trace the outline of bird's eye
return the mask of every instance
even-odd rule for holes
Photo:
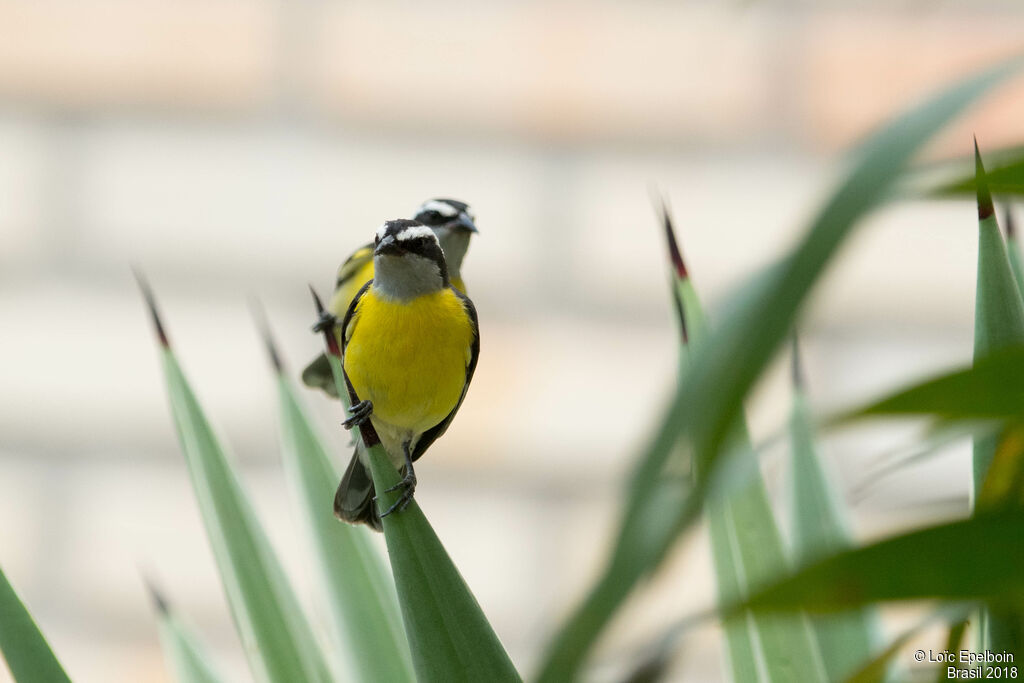
[[[428,223],[440,223],[444,221],[444,217],[436,210],[431,210],[424,212],[423,216]]]

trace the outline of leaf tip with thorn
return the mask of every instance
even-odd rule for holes
[[[674,228],[670,212],[666,202],[663,197],[660,200],[659,212],[665,232],[670,257],[677,279],[684,280],[688,278],[688,272],[676,239]]]
[[[283,374],[283,363],[279,352],[275,343],[265,311],[258,299],[252,298],[250,305],[255,323],[262,338],[269,358],[274,371],[278,375]]]
[[[169,604],[161,592],[150,578],[144,575],[142,579],[151,600],[158,613],[165,616],[169,613]]]
[[[994,215],[994,206],[978,145],[977,139],[975,135],[974,141],[976,184],[978,214],[979,220],[984,220]]]
[[[133,274],[144,298],[147,307],[150,313],[156,335],[161,346],[166,349],[170,347],[169,340],[159,314],[152,290],[142,272],[137,268],[133,268]]]
[[[672,295],[680,325],[682,340],[684,344],[688,343],[689,336],[685,312],[677,284],[688,280],[688,272],[676,239],[674,228],[669,208],[663,196],[657,195],[654,199],[660,205],[657,207],[664,229],[676,286],[672,286]]]

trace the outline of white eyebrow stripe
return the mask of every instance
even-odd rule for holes
[[[407,227],[395,235],[396,240],[401,241],[409,240],[428,236],[433,237],[434,235],[433,231],[429,228],[421,225]]]
[[[443,216],[448,217],[454,217],[458,214],[458,210],[454,207],[444,202],[440,202],[436,200],[429,200],[420,207],[420,212],[432,211],[436,211]]]
[[[376,231],[376,236],[378,240],[382,240],[386,234],[387,230],[387,223],[383,223]]]

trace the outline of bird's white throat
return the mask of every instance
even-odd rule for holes
[[[436,262],[429,258],[411,253],[398,254],[381,254],[374,257],[374,278],[372,286],[381,297],[397,300],[409,300],[443,289],[444,283],[440,268]]]
[[[466,230],[447,228],[437,231],[439,242],[444,253],[450,279],[461,278],[461,265],[466,255],[472,234]]]

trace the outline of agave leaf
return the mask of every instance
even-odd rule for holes
[[[327,452],[279,362],[275,364],[281,415],[283,455],[287,471],[302,508],[319,561],[318,568],[326,594],[328,611],[339,641],[347,644],[361,681],[414,681],[414,676],[408,646],[401,623],[395,593],[386,568],[370,541],[368,528],[340,523],[333,515],[334,491],[342,475]]]
[[[1024,344],[1024,305],[996,219],[992,197],[988,190],[981,158],[976,146],[976,163],[978,179],[978,196],[979,236],[975,323],[975,358],[986,356],[1001,349]]]
[[[340,523],[333,515],[334,490],[341,478],[341,472],[327,450],[288,378],[264,317],[259,312],[258,319],[277,380],[282,429],[282,451],[285,468],[298,500],[319,560],[317,564],[336,641],[346,646],[356,667],[355,678],[364,681],[413,681],[414,677],[408,646],[402,626],[393,584],[386,567],[370,541],[371,532],[367,528]]]
[[[227,460],[177,362],[170,350],[165,350],[163,361],[176,423],[206,527],[237,628],[255,674],[265,680],[283,683],[296,680],[331,681],[326,663],[292,589],[237,477]]]
[[[150,309],[161,347],[161,357],[173,416],[206,529],[236,626],[252,670],[257,679],[278,683],[301,681],[320,683],[332,680],[327,665],[293,591],[240,482],[182,371],[168,342],[150,291],[140,277],[140,284]]]
[[[969,621],[965,618],[950,625],[944,650],[951,652],[958,652],[966,630]],[[940,665],[938,679],[939,683],[951,680],[948,674],[951,667]]]
[[[792,486],[790,505],[793,524],[793,543],[795,559],[804,562],[825,552],[850,545],[847,522],[838,505],[839,496],[826,475],[815,445],[815,439],[796,340],[794,337],[792,358],[793,372],[793,402],[790,415],[789,427],[792,444],[792,461],[790,467]]]
[[[1024,414],[1024,355],[1024,346],[1014,346],[975,360],[972,367],[949,372],[896,391],[883,398],[833,417],[827,422],[837,424],[866,417],[887,416],[905,417],[912,416],[932,416],[943,421],[1008,421]]]
[[[793,361],[794,371],[794,395],[790,426],[792,441],[792,464],[790,469],[794,556],[797,564],[805,564],[826,554],[848,548],[853,545],[848,529],[848,524],[839,503],[840,497],[832,486],[816,450],[807,400],[804,390],[797,347],[794,339]],[[811,622],[829,680],[841,680],[866,662],[879,639],[876,616],[863,609],[832,615],[815,615]]]
[[[406,509],[383,518],[384,533],[417,681],[517,681],[521,680],[492,627],[414,498]],[[380,444],[365,438],[369,429],[356,426],[352,432],[366,444],[380,510],[386,510],[398,499],[399,491],[387,493],[387,489],[399,483],[401,476]],[[348,396],[339,348],[333,332],[325,331],[325,344],[339,396]],[[313,292],[319,315],[323,313],[323,305]]]
[[[914,151],[970,101],[1014,70],[1021,60],[1016,59],[1008,66],[1004,65],[955,86],[896,121],[869,141],[860,152],[857,165],[819,214],[807,234],[777,272],[747,304],[723,322],[721,330],[695,354],[693,365],[674,405],[675,431],[686,430],[699,468],[711,471],[732,425],[741,409],[743,397],[788,332],[803,300],[858,219],[880,201]],[[657,474],[665,458],[660,452],[643,465],[638,483],[645,483]]]
[[[734,550],[734,543],[730,533],[727,511],[724,505],[714,505],[709,508],[709,534],[720,605],[730,604],[739,600],[743,597],[741,578],[735,569],[739,561]],[[747,614],[740,614],[723,620],[723,627],[729,660],[731,679],[734,683],[758,683],[760,678],[754,644],[751,632],[752,626]]]
[[[707,344],[695,353],[691,369],[680,383],[631,480],[621,525],[608,561],[591,590],[551,642],[540,668],[540,681],[564,681],[574,677],[607,623],[639,581],[659,564],[680,534],[695,518],[718,466],[721,447],[742,409],[742,400],[793,326],[799,307],[858,220],[884,199],[911,156],[964,107],[1015,71],[1022,60],[1018,57],[959,82],[886,126],[862,147],[852,171],[814,219],[807,234],[788,258],[781,262],[745,304],[726,317]],[[691,490],[665,492],[658,479],[684,433],[698,469],[710,476]],[[665,504],[674,500],[675,511]]]
[[[892,641],[886,648],[864,663],[844,679],[845,683],[881,683],[886,680],[894,659],[914,634],[908,631]]]
[[[70,680],[29,612],[0,568],[0,650],[16,683],[70,683]]]
[[[993,458],[982,486],[977,497],[976,510],[986,510],[1006,506],[1024,504],[1024,469],[1020,466],[1024,457],[1024,426],[1020,423],[1012,423],[1006,427],[994,449]]]
[[[1018,422],[1009,424],[994,449],[994,454],[976,501],[975,512],[1024,505],[1024,425]],[[996,652],[1009,651],[1019,660],[1024,651],[1024,612],[1008,608],[995,601],[979,612],[979,639],[980,649]]]
[[[691,344],[699,346],[707,336],[706,319],[679,248],[668,207],[663,201],[661,207],[661,220],[665,230],[672,270],[670,290],[672,294],[681,343],[679,368],[680,380],[685,376]],[[740,599],[746,594],[744,578],[739,570],[740,561],[735,548],[735,539],[726,503],[709,506],[709,535],[720,604],[729,604]],[[760,676],[752,631],[753,625],[745,613],[723,621],[723,627],[729,660],[731,679],[734,683],[758,683]]]
[[[835,553],[802,568],[745,600],[725,610],[727,615],[745,609],[783,610],[803,609],[815,613],[830,613],[875,602],[932,599],[967,601],[988,600],[1020,605],[1024,602],[1024,574],[1019,569],[1024,561],[1024,509],[1012,508],[980,514],[969,519],[941,524],[889,538],[867,546]]]
[[[709,506],[709,516],[724,515],[724,525],[732,551],[731,564],[716,564],[716,575],[723,576],[732,569],[741,588],[741,595],[748,595],[786,573],[788,562],[778,528],[772,513],[763,479],[758,471],[748,485],[723,500],[713,501]],[[820,652],[804,615],[754,612],[745,619],[753,638],[755,654],[768,681],[827,681]],[[751,467],[757,467],[756,455],[748,449],[746,457]],[[728,598],[725,591],[720,591],[721,600]]]
[[[180,683],[220,683],[223,679],[212,666],[211,660],[193,633],[170,608],[167,602],[152,585],[147,584],[158,615],[160,641],[169,668],[174,674],[174,679]]]
[[[975,159],[972,152],[941,159],[925,161],[913,164],[898,184],[894,198],[973,199],[976,195]],[[994,194],[1014,196],[1024,187],[1019,183],[1022,179],[1020,166],[1024,161],[1024,144],[1012,144],[989,150],[985,155],[990,169],[989,176],[994,176],[997,183],[990,186]]]
[[[422,681],[517,681],[521,679],[487,619],[417,504],[414,500],[403,512],[386,516],[382,522],[418,678]],[[386,455],[376,448],[369,455],[376,488],[379,492],[399,483],[401,477]],[[398,492],[381,494],[379,501],[382,507],[392,505],[398,498]]]
[[[993,156],[997,158],[997,162],[987,174],[988,186],[993,194],[1004,195],[1024,196],[1024,147],[1018,146],[994,152]],[[926,187],[922,193],[939,197],[974,197],[979,189],[971,158],[964,158],[954,165],[959,176],[949,180],[945,180],[936,186]]]
[[[1021,246],[1017,235],[1016,224],[1012,210],[1007,204],[1004,214],[1004,226],[1006,230],[1006,235],[1007,253],[1015,280],[1019,291],[1024,295],[1024,265],[1021,258]]]
[[[979,232],[974,354],[976,359],[1003,349],[1024,344],[1024,301],[997,223],[994,206],[980,152],[975,141],[975,163]],[[976,510],[994,505],[1000,488],[1010,488],[1024,477],[1024,451],[1020,447],[1020,430],[1013,430],[1002,442],[1011,446],[1000,449],[1000,466],[993,471],[992,464],[997,451],[997,435],[975,438],[973,446],[973,494]],[[1019,653],[1024,645],[1022,641],[1021,615],[989,608],[982,611],[982,649]]]
[[[992,198],[988,188],[984,167],[976,143],[975,148],[979,226],[978,265],[977,274],[974,357],[978,360],[995,352],[1024,344],[1024,305],[996,219]],[[975,498],[981,490],[995,451],[997,435],[974,439],[974,492]]]
[[[949,622],[959,622],[964,620],[969,610],[967,605],[956,603],[950,603],[943,606],[927,615],[891,640],[887,646],[845,679],[845,683],[880,683],[886,679],[888,672],[892,667],[895,656],[915,637],[938,619],[943,619]]]
[[[741,418],[734,432],[733,438],[744,483],[708,505],[709,531],[720,603],[728,604],[783,574],[788,568],[786,552],[745,422]],[[733,683],[757,683],[762,670],[768,681],[824,681],[824,673],[818,666],[820,656],[802,615],[754,615],[737,615],[724,623]],[[674,286],[683,347],[699,348],[709,337],[706,315],[684,265],[668,211],[663,207],[662,219],[674,268]]]

